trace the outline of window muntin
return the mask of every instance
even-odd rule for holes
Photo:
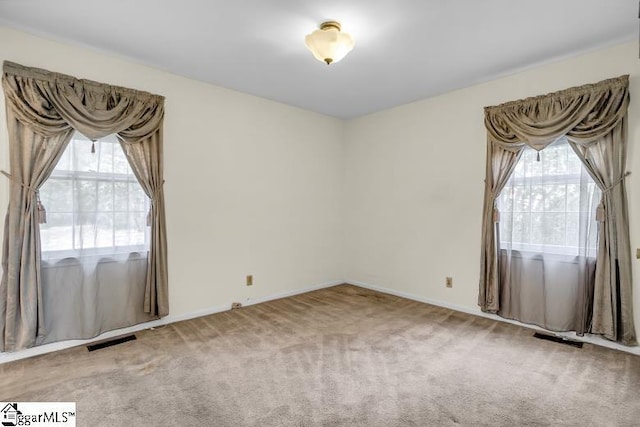
[[[500,212],[500,235],[501,247],[530,252],[572,255],[580,255],[583,247],[591,254],[595,253],[597,242],[597,224],[595,220],[595,209],[601,198],[600,191],[564,137],[539,153],[531,148],[526,147],[510,179],[498,198],[498,208]]]
[[[44,257],[80,256],[81,252],[87,254],[112,254],[146,250],[148,243],[146,220],[150,201],[139,184],[115,135],[106,137],[94,143],[95,150],[92,154],[92,142],[76,132],[50,177],[40,189],[40,198],[47,211],[47,224],[41,224],[41,246]]]

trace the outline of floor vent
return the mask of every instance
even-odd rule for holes
[[[571,346],[579,348],[583,348],[583,342],[572,340],[567,338],[539,333],[535,332],[533,336],[536,338],[542,339]]]
[[[136,340],[136,336],[133,334],[127,335],[104,341],[93,344],[87,346],[88,351],[90,352],[108,347],[113,346],[124,343],[130,341]]]

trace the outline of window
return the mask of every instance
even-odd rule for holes
[[[97,255],[144,251],[148,245],[146,219],[150,201],[137,181],[115,136],[110,136],[95,142],[95,152],[92,154],[92,142],[76,132],[47,182],[40,189],[40,198],[47,211],[47,224],[41,224],[41,242],[43,258],[60,258],[72,256],[79,256],[83,253]]]
[[[601,197],[601,193],[566,139],[563,138],[539,152],[526,147],[513,173],[498,199],[498,208],[500,212],[500,247],[530,252],[574,255],[595,254],[597,239],[595,216],[595,211]]]

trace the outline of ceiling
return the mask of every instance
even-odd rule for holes
[[[264,0],[108,0],[0,0],[0,24],[40,35],[109,52],[177,74],[340,118],[352,118],[492,79],[534,65],[636,38],[638,33],[638,0]],[[328,66],[314,59],[304,44],[304,37],[325,20],[338,20],[355,41],[355,49],[341,62]]]

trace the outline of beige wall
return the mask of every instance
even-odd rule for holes
[[[630,206],[632,248],[640,247],[640,151],[635,146],[640,136],[640,65],[637,42],[621,45],[346,122],[181,77],[121,59],[0,27],[0,58],[104,82],[145,90],[166,96],[165,148],[166,188],[169,241],[170,303],[173,316],[252,298],[258,298],[344,279],[370,284],[476,311],[480,229],[485,157],[483,107],[630,73],[632,101],[630,108],[628,186]],[[8,169],[6,124],[0,119],[0,168]],[[640,331],[640,269],[634,260],[636,320]],[[0,180],[0,214],[4,218],[9,183]],[[251,289],[244,286],[244,275],[255,274],[255,284]],[[444,276],[453,276],[455,286],[448,290],[444,285]],[[0,117],[4,117],[4,104],[0,102]]]
[[[148,91],[166,96],[165,143],[165,186],[168,221],[170,300],[171,314],[175,316],[251,298],[259,298],[343,279],[342,249],[343,123],[339,120],[184,78],[114,57],[28,35],[24,33],[0,27],[0,61],[7,60],[94,80]],[[8,170],[8,148],[3,100],[0,113],[0,168]],[[0,215],[4,218],[7,201],[8,182],[3,179],[0,183]],[[254,286],[249,288],[244,285],[246,274],[254,274]]]
[[[627,74],[631,75],[631,94],[628,169],[633,172],[628,181],[632,248],[640,247],[640,148],[640,63],[637,43],[628,43],[544,66],[475,86],[350,121],[346,129],[346,261],[348,279],[394,290],[477,311],[481,218],[486,142],[483,120],[483,107]],[[634,260],[634,295],[636,324],[640,332],[640,261]],[[445,288],[445,276],[453,276],[453,289]]]

